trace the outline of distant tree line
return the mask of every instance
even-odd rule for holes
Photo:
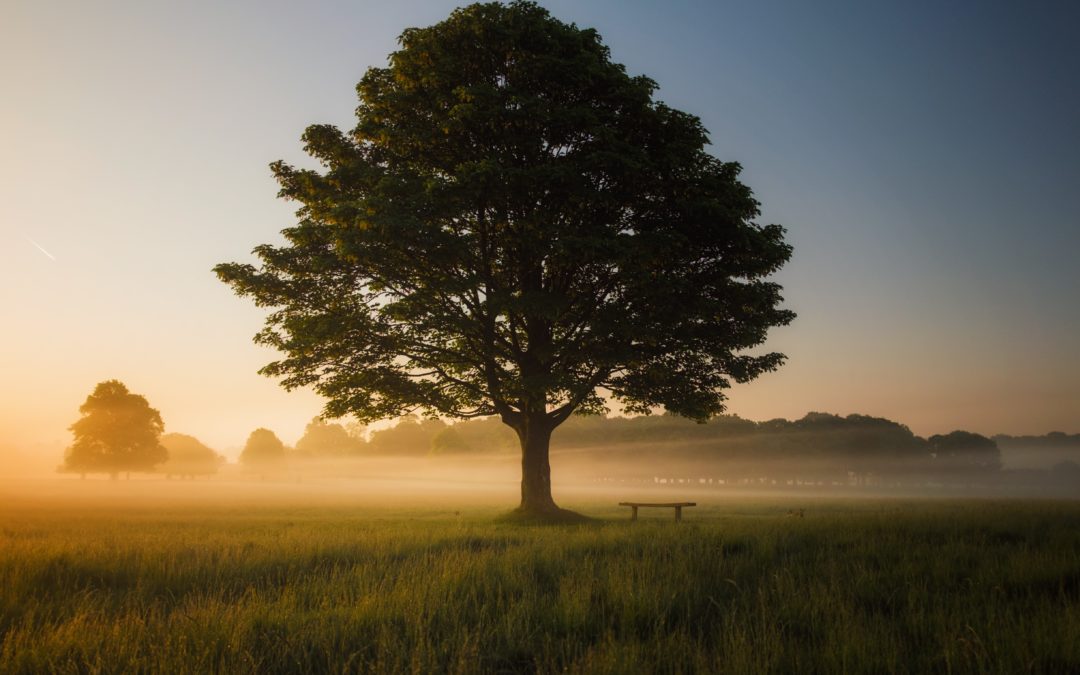
[[[573,453],[580,462],[597,461],[607,470],[639,471],[641,466],[707,469],[733,480],[767,478],[784,481],[809,480],[843,481],[859,484],[935,479],[949,482],[962,481],[992,473],[1001,469],[1001,453],[992,439],[962,430],[922,439],[906,426],[890,420],[858,414],[844,417],[815,411],[797,420],[775,419],[757,423],[734,416],[717,417],[706,424],[695,424],[671,415],[629,418],[578,418],[567,424],[566,433],[557,440],[558,444],[586,450]]]
[[[1040,465],[1021,469],[1051,469],[1063,480],[1080,480],[1080,436],[1055,432],[1042,436],[985,436],[961,430],[920,438],[906,426],[884,418],[812,412],[797,420],[775,419],[756,423],[733,415],[716,416],[703,425],[670,414],[632,417],[572,416],[554,436],[554,451],[564,454],[560,462],[578,471],[627,476],[650,471],[707,471],[736,480],[841,480],[857,484],[933,480],[961,482],[990,478],[1003,468],[1003,451],[1039,456]],[[80,408],[81,418],[70,427],[75,439],[66,454],[62,470],[81,474],[151,472],[187,478],[216,474],[225,458],[190,435],[164,432],[161,414],[118,380],[99,383]],[[519,443],[512,430],[493,417],[448,424],[441,420],[408,416],[378,431],[314,417],[294,447],[286,446],[272,430],[261,428],[252,431],[240,455],[240,463],[252,472],[267,473],[291,461],[378,456],[418,457],[516,453]]]
[[[1068,434],[1058,431],[1054,431],[1041,436],[1023,435],[1019,436],[1003,435],[996,435],[992,437],[1001,447],[1010,446],[1045,447],[1059,449],[1080,449],[1080,434]]]
[[[1047,468],[1059,475],[1080,475],[1080,434],[1067,434],[1058,430],[1041,436],[1025,435],[1016,436],[1006,435],[995,435],[993,439],[1001,449],[1007,466],[1017,469],[1036,469]]]
[[[1002,468],[1001,453],[994,439],[962,430],[922,439],[905,426],[887,419],[858,415],[841,416],[815,412],[793,421],[783,419],[755,422],[729,415],[715,417],[703,425],[672,415],[624,417],[574,416],[553,437],[553,451],[566,453],[561,461],[577,467],[587,464],[595,471],[640,473],[643,467],[706,466],[721,468],[731,478],[751,478],[766,474],[774,478],[834,479],[839,476],[856,483],[934,477],[948,481],[962,481],[994,473]],[[391,427],[372,432],[366,440],[333,423],[313,419],[293,456],[313,457],[382,455],[397,456],[445,456],[486,453],[514,453],[518,444],[513,432],[492,417],[450,424],[440,420],[405,417]]]

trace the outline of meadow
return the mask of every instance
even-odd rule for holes
[[[6,493],[0,513],[0,673],[464,673],[895,672],[1080,673],[1080,502],[755,497],[743,494],[703,500],[676,525],[669,511],[644,510],[638,523],[606,497],[581,495],[564,503],[597,519],[588,525],[528,526],[499,520],[506,503],[428,500],[414,504],[332,498],[157,499],[154,492],[195,488],[143,486],[141,496],[106,495],[131,489],[120,482],[78,499]],[[787,516],[792,507],[805,508],[805,518]]]

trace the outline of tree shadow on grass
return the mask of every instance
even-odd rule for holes
[[[518,508],[496,518],[496,522],[517,525],[568,525],[591,526],[602,525],[608,521],[590,517],[571,510],[558,508],[541,511],[525,510]]]

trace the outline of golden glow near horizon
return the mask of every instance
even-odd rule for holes
[[[293,206],[280,202],[266,164],[279,157],[304,164],[298,136],[310,122],[351,123],[354,85],[366,67],[384,63],[401,28],[439,21],[458,3],[431,0],[404,8],[377,2],[319,12],[300,6],[49,2],[16,2],[0,12],[0,77],[5,89],[0,116],[0,300],[4,315],[0,371],[0,445],[56,457],[84,398],[100,380],[119,379],[161,411],[167,431],[190,434],[233,456],[254,427],[269,427],[291,444],[322,404],[310,391],[287,393],[255,372],[275,355],[250,343],[263,315],[216,280],[209,270],[217,262],[237,260],[293,222]],[[808,50],[829,78],[815,98],[797,86],[766,87],[795,76],[774,60],[731,60],[718,49],[747,49],[741,37],[692,32],[662,53],[641,49],[640,31],[693,26],[701,6],[665,11],[601,3],[583,9],[569,1],[546,3],[557,16],[600,29],[616,59],[660,82],[664,99],[703,118],[720,157],[744,163],[746,180],[763,204],[763,221],[786,225],[796,254],[779,279],[797,322],[776,332],[769,346],[790,356],[782,370],[730,391],[730,411],[754,420],[800,417],[810,410],[878,415],[904,423],[921,436],[961,428],[985,434],[1080,432],[1080,359],[1076,356],[1078,274],[1074,265],[1076,201],[1068,202],[1077,149],[1025,137],[1026,155],[1004,179],[979,153],[984,145],[1004,157],[1012,147],[989,145],[1017,135],[1008,118],[990,122],[985,137],[965,122],[978,92],[942,99],[941,117],[914,122],[915,114],[887,119],[889,134],[866,122],[888,110],[864,110],[864,117],[845,119],[829,106],[863,92],[862,59]],[[795,25],[776,28],[796,41],[802,34]],[[923,75],[892,74],[915,87]],[[734,74],[716,63],[743,63]],[[727,105],[729,95],[745,102],[744,109]],[[779,110],[800,110],[799,117],[779,117]]]

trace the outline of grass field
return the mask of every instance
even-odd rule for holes
[[[1080,672],[1080,503],[1043,502],[814,500],[803,518],[786,517],[787,501],[731,497],[688,510],[681,526],[650,510],[635,524],[612,501],[565,503],[599,519],[595,525],[543,527],[500,523],[498,507],[359,506],[343,501],[280,503],[221,503],[7,498],[0,513],[0,673],[147,673],[718,672]]]

